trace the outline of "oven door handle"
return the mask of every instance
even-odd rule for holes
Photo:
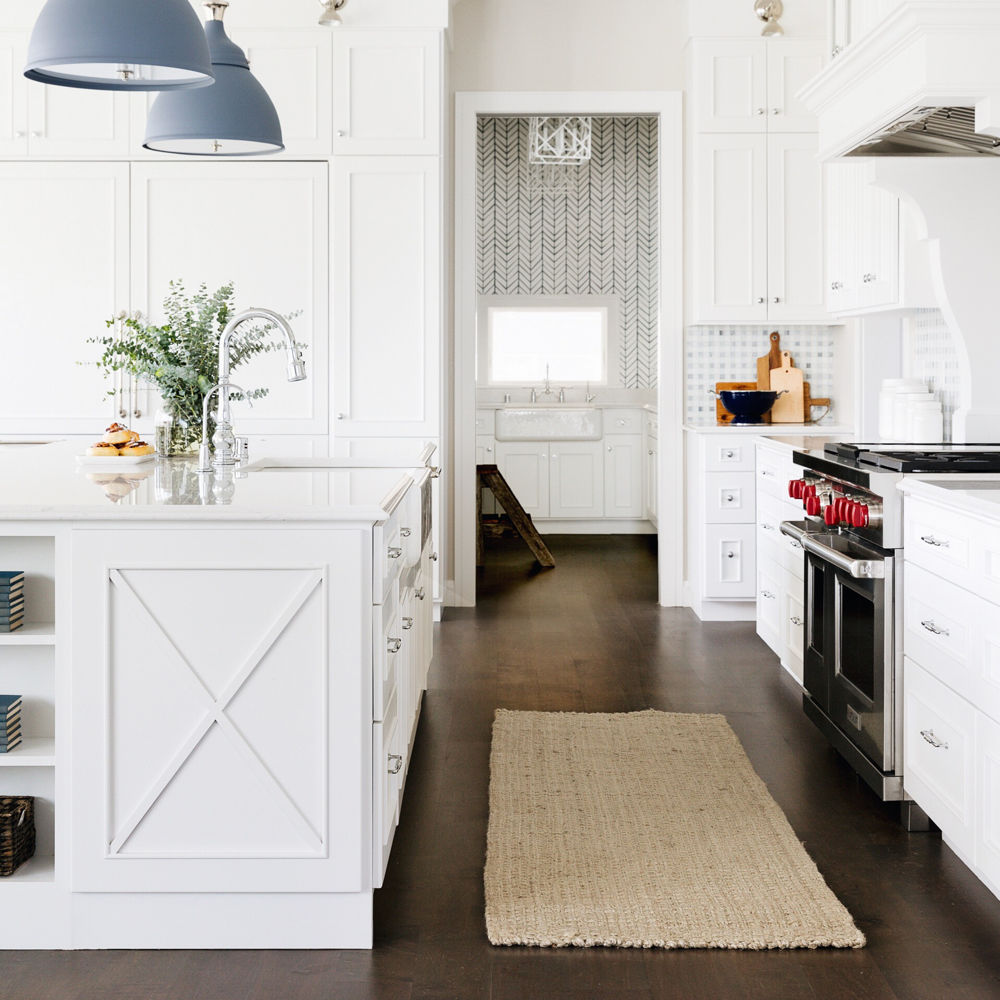
[[[801,542],[805,550],[815,555],[856,579],[885,579],[885,560],[863,560],[851,559],[840,552],[818,541],[804,532]]]

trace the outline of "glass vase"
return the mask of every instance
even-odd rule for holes
[[[156,437],[155,446],[158,454],[164,457],[179,457],[196,455],[201,441],[201,419],[195,419],[194,414],[168,401],[164,401],[164,408],[156,417]],[[210,435],[212,430],[210,419]]]

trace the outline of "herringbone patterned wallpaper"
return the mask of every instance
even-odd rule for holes
[[[593,122],[593,156],[589,164],[579,168],[579,182],[562,194],[531,190],[525,168],[528,139],[527,117],[481,117],[478,122],[478,173],[477,274],[480,295],[617,295],[621,328],[620,373],[623,387],[653,388],[657,381],[658,249],[657,119],[653,117],[594,117]]]

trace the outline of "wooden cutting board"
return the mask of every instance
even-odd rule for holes
[[[782,353],[780,347],[780,332],[774,331],[769,335],[770,343],[769,353],[757,359],[757,380],[756,389],[767,390],[771,389],[770,380],[770,371],[782,367]]]
[[[804,392],[803,419],[805,423],[813,423],[812,409],[815,407],[826,407],[828,411],[833,402],[830,397],[813,397],[811,394],[810,382],[803,382],[803,388]]]
[[[770,412],[772,423],[801,423],[804,419],[804,380],[802,370],[793,367],[791,357],[787,352],[782,352],[782,367],[770,371],[770,388],[775,391],[785,391],[776,401]]]
[[[753,382],[718,382],[715,387],[717,392],[730,390],[734,391],[745,390],[755,390],[759,387]],[[716,398],[716,415],[718,424],[730,424],[734,419],[734,415],[725,410],[720,399]],[[765,422],[769,419],[766,415],[764,418]]]

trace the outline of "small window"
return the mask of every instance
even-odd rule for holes
[[[541,384],[547,376],[552,383],[606,385],[613,379],[609,375],[609,360],[615,356],[609,348],[610,335],[615,323],[613,304],[604,299],[558,299],[545,301],[485,299],[480,310],[479,366],[480,384],[496,386]]]

